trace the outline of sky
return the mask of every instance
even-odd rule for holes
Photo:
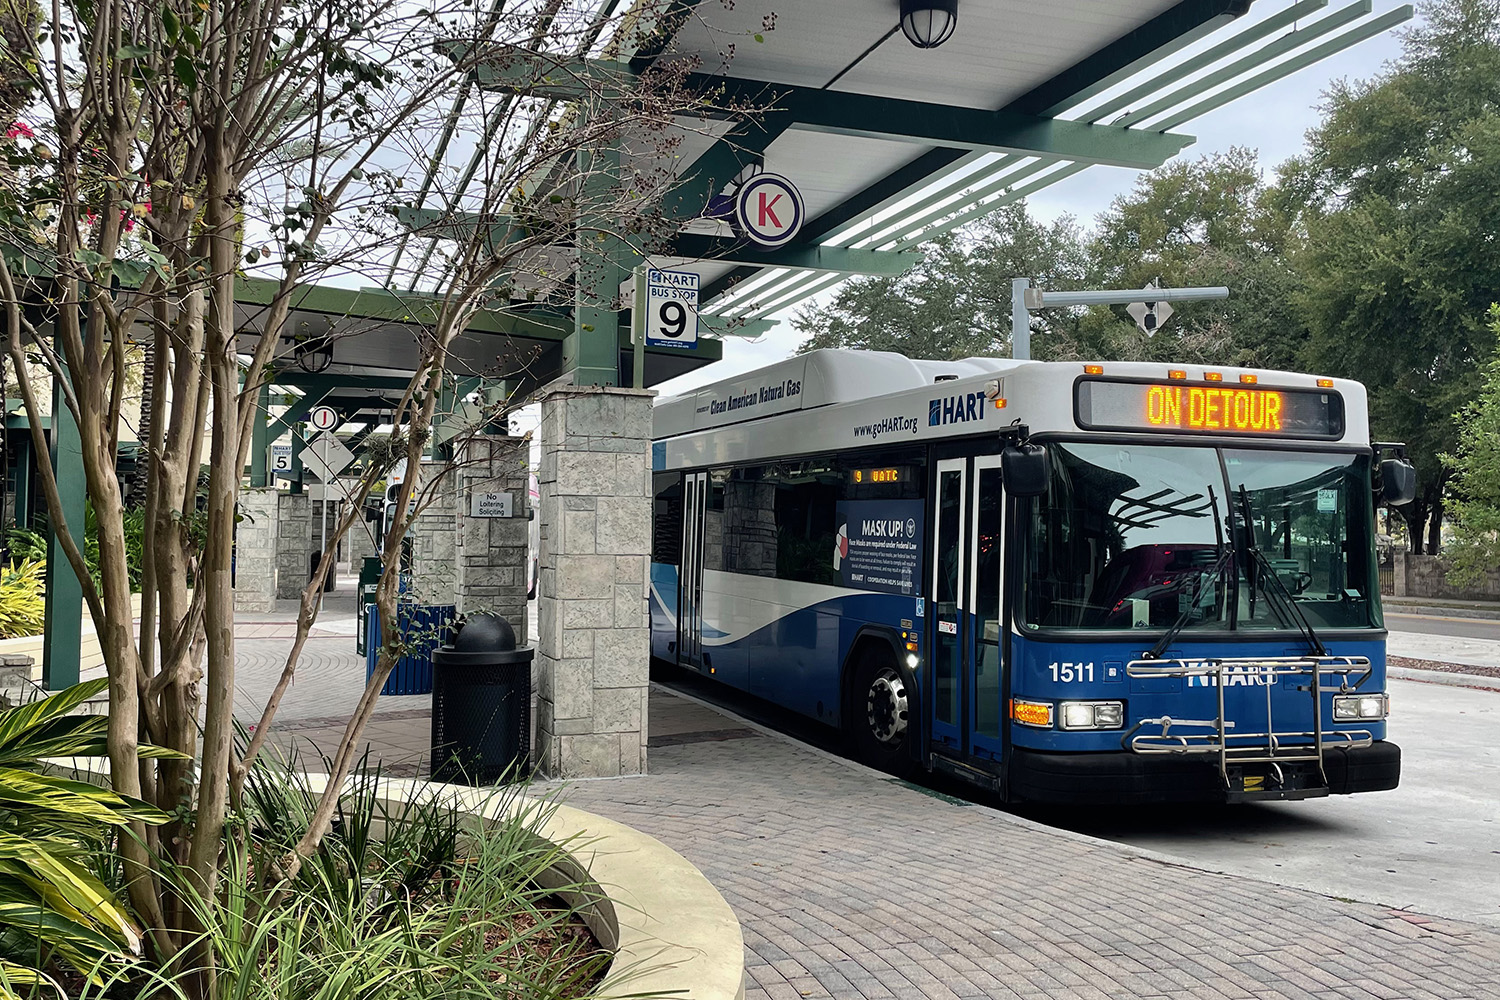
[[[1281,162],[1303,150],[1305,133],[1319,122],[1320,96],[1338,79],[1358,80],[1373,76],[1400,53],[1399,28],[1366,41],[1175,129],[1197,137],[1197,141],[1179,155],[1195,158],[1238,145],[1255,148],[1268,175]],[[1026,202],[1033,215],[1047,221],[1066,214],[1089,224],[1117,196],[1129,192],[1141,172],[1123,168],[1096,166],[1038,192]],[[723,361],[657,386],[664,396],[675,394],[772,363],[793,353],[805,337],[789,323],[797,306],[776,315],[779,325],[755,341],[726,338]],[[1291,0],[1258,0],[1247,16],[1252,23],[1285,9]],[[1402,5],[1398,0],[1374,0],[1374,12],[1377,16]],[[1326,11],[1344,8],[1345,3],[1334,0]],[[831,292],[817,296],[817,302],[828,302]]]

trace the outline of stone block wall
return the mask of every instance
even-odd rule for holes
[[[1450,583],[1447,576],[1449,564],[1442,556],[1418,554],[1396,550],[1393,554],[1394,568],[1394,596],[1462,600],[1500,600],[1500,569],[1493,569],[1474,586],[1460,587]]]
[[[412,542],[412,585],[421,602],[431,604],[454,604],[456,596],[456,529],[458,476],[450,463],[423,463],[421,474],[421,501],[425,505],[409,532]]]
[[[563,387],[542,398],[540,490],[541,558],[539,594],[537,759],[543,773],[557,777],[612,776],[645,772],[649,673],[649,640],[646,599],[651,526],[649,449],[652,393],[640,390]]]
[[[294,599],[299,597],[308,582],[309,559],[314,543],[314,519],[318,511],[307,494],[279,494],[279,512],[275,543],[277,573],[275,594],[278,599]]]
[[[527,645],[527,594],[530,584],[528,465],[530,438],[495,435],[477,435],[464,442],[458,454],[457,542],[455,587],[459,611],[486,610],[507,618],[514,628],[518,645]],[[512,517],[506,518],[472,516],[472,497],[480,493],[510,493],[512,498]]]
[[[280,509],[278,492],[273,488],[244,488],[240,495],[240,509],[242,517],[235,530],[234,606],[237,612],[268,613],[275,611],[278,561],[277,543]]]

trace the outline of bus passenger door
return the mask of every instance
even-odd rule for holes
[[[1001,658],[1000,578],[1003,552],[1003,509],[999,456],[986,455],[938,460],[930,601],[935,626],[931,642],[931,687],[928,695],[933,749],[957,757],[1000,758]]]
[[[702,670],[703,539],[709,486],[707,472],[687,473],[684,478],[683,531],[679,584],[677,649],[679,665],[695,670]]]
[[[971,536],[967,547],[971,557],[970,590],[973,611],[970,634],[972,660],[971,683],[964,687],[968,702],[964,713],[969,725],[966,749],[973,756],[995,760],[1001,758],[1002,669],[1001,616],[1001,589],[1004,560],[1004,508],[999,455],[983,455],[973,459],[971,507]]]
[[[931,679],[926,701],[930,708],[930,729],[933,748],[953,754],[963,751],[962,699],[965,637],[968,629],[966,590],[970,578],[967,563],[968,547],[964,543],[969,498],[967,457],[937,461],[932,561],[932,585],[929,598],[935,629],[931,642]]]

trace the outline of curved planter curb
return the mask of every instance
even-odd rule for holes
[[[686,1000],[744,1000],[744,945],[739,921],[721,895],[694,865],[661,842],[624,824],[546,799],[537,799],[499,789],[449,785],[410,779],[382,779],[377,786],[377,796],[384,806],[420,800],[449,804],[480,821],[508,812],[534,810],[541,820],[535,832],[563,850],[577,868],[556,872],[558,886],[588,884],[593,891],[567,894],[597,938],[616,954],[596,995],[606,998],[668,993]],[[306,777],[314,792],[326,788],[327,776],[311,774]]]

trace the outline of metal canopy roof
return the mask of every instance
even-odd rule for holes
[[[697,271],[702,277],[701,312],[721,334],[756,335],[769,325],[766,318],[857,273],[896,274],[912,264],[919,244],[1099,162],[1147,168],[1163,163],[1192,140],[1171,130],[1412,17],[1409,4],[1375,17],[1370,0],[1354,0],[1330,11],[1328,0],[1285,2],[1267,18],[1243,20],[1252,0],[960,0],[957,32],[938,49],[918,50],[899,32],[897,0],[807,0],[787,5],[701,0],[638,0],[614,36],[590,48],[603,59],[556,51],[540,54],[531,75],[501,68],[476,75],[479,87],[568,101],[568,90],[554,81],[641,72],[658,60],[685,57],[701,60],[695,83],[770,108],[756,124],[732,122],[720,139],[686,133],[676,162],[667,165],[679,180],[664,202],[682,226],[676,244],[651,264]],[[804,196],[809,220],[791,245],[765,252],[735,238],[726,224],[702,217],[709,197],[728,191],[748,163],[791,178]],[[460,200],[450,196],[442,208],[420,199],[402,213],[417,235],[441,235],[430,226],[478,223],[448,210]],[[575,360],[581,379],[608,381],[608,371]],[[620,0],[584,0],[605,23]]]
[[[764,6],[744,1],[727,10],[716,4],[701,4],[702,16],[686,20],[667,51],[674,55],[698,56],[706,67],[714,67],[729,44],[736,46],[725,75],[737,78],[989,110],[1008,105],[1065,69],[1079,64],[1117,40],[1178,5],[1172,0],[1048,0],[960,0],[957,31],[938,49],[920,50],[895,30],[899,5],[881,0],[818,0],[773,6],[776,16],[774,30],[763,32]],[[757,32],[766,40],[760,44],[748,41]]]
[[[971,1],[960,5],[960,29],[940,50],[917,51],[898,33],[878,47],[873,59],[891,50],[902,53],[894,65],[904,67],[909,59],[941,54],[975,28],[969,16],[977,7],[991,11],[1036,6],[1027,30],[996,29],[989,50],[991,63],[1006,63],[1013,49],[1029,45],[1032,30],[1049,36],[1066,15],[1078,18],[1080,8],[1108,7],[1113,15],[1134,11],[1138,27],[1011,100],[1007,108],[1057,116],[1059,120],[1131,126],[1133,131],[1165,132],[1411,18],[1410,5],[1374,17],[1369,0],[1359,0],[1326,13],[1327,0],[1293,3],[1253,25],[1237,22],[1232,12],[1250,5],[1228,3],[1026,5],[1003,0],[981,5]],[[815,210],[800,239],[820,245],[894,251],[911,250],[923,242],[1085,169],[1088,163],[1062,156],[1001,154],[932,147],[872,183],[851,169],[842,201],[820,214]],[[739,267],[706,285],[707,313],[756,321],[837,284],[845,276]],[[773,142],[766,151],[765,168],[797,179],[798,140]],[[1187,61],[1163,62],[1188,44],[1206,36],[1213,44]],[[1174,23],[1182,32],[1169,38],[1159,30]],[[855,75],[853,70],[834,84],[840,88]],[[969,59],[971,71],[985,61]],[[738,57],[731,72],[742,71]],[[1079,27],[1076,35],[1094,39]],[[980,26],[1001,24],[992,18]]]

